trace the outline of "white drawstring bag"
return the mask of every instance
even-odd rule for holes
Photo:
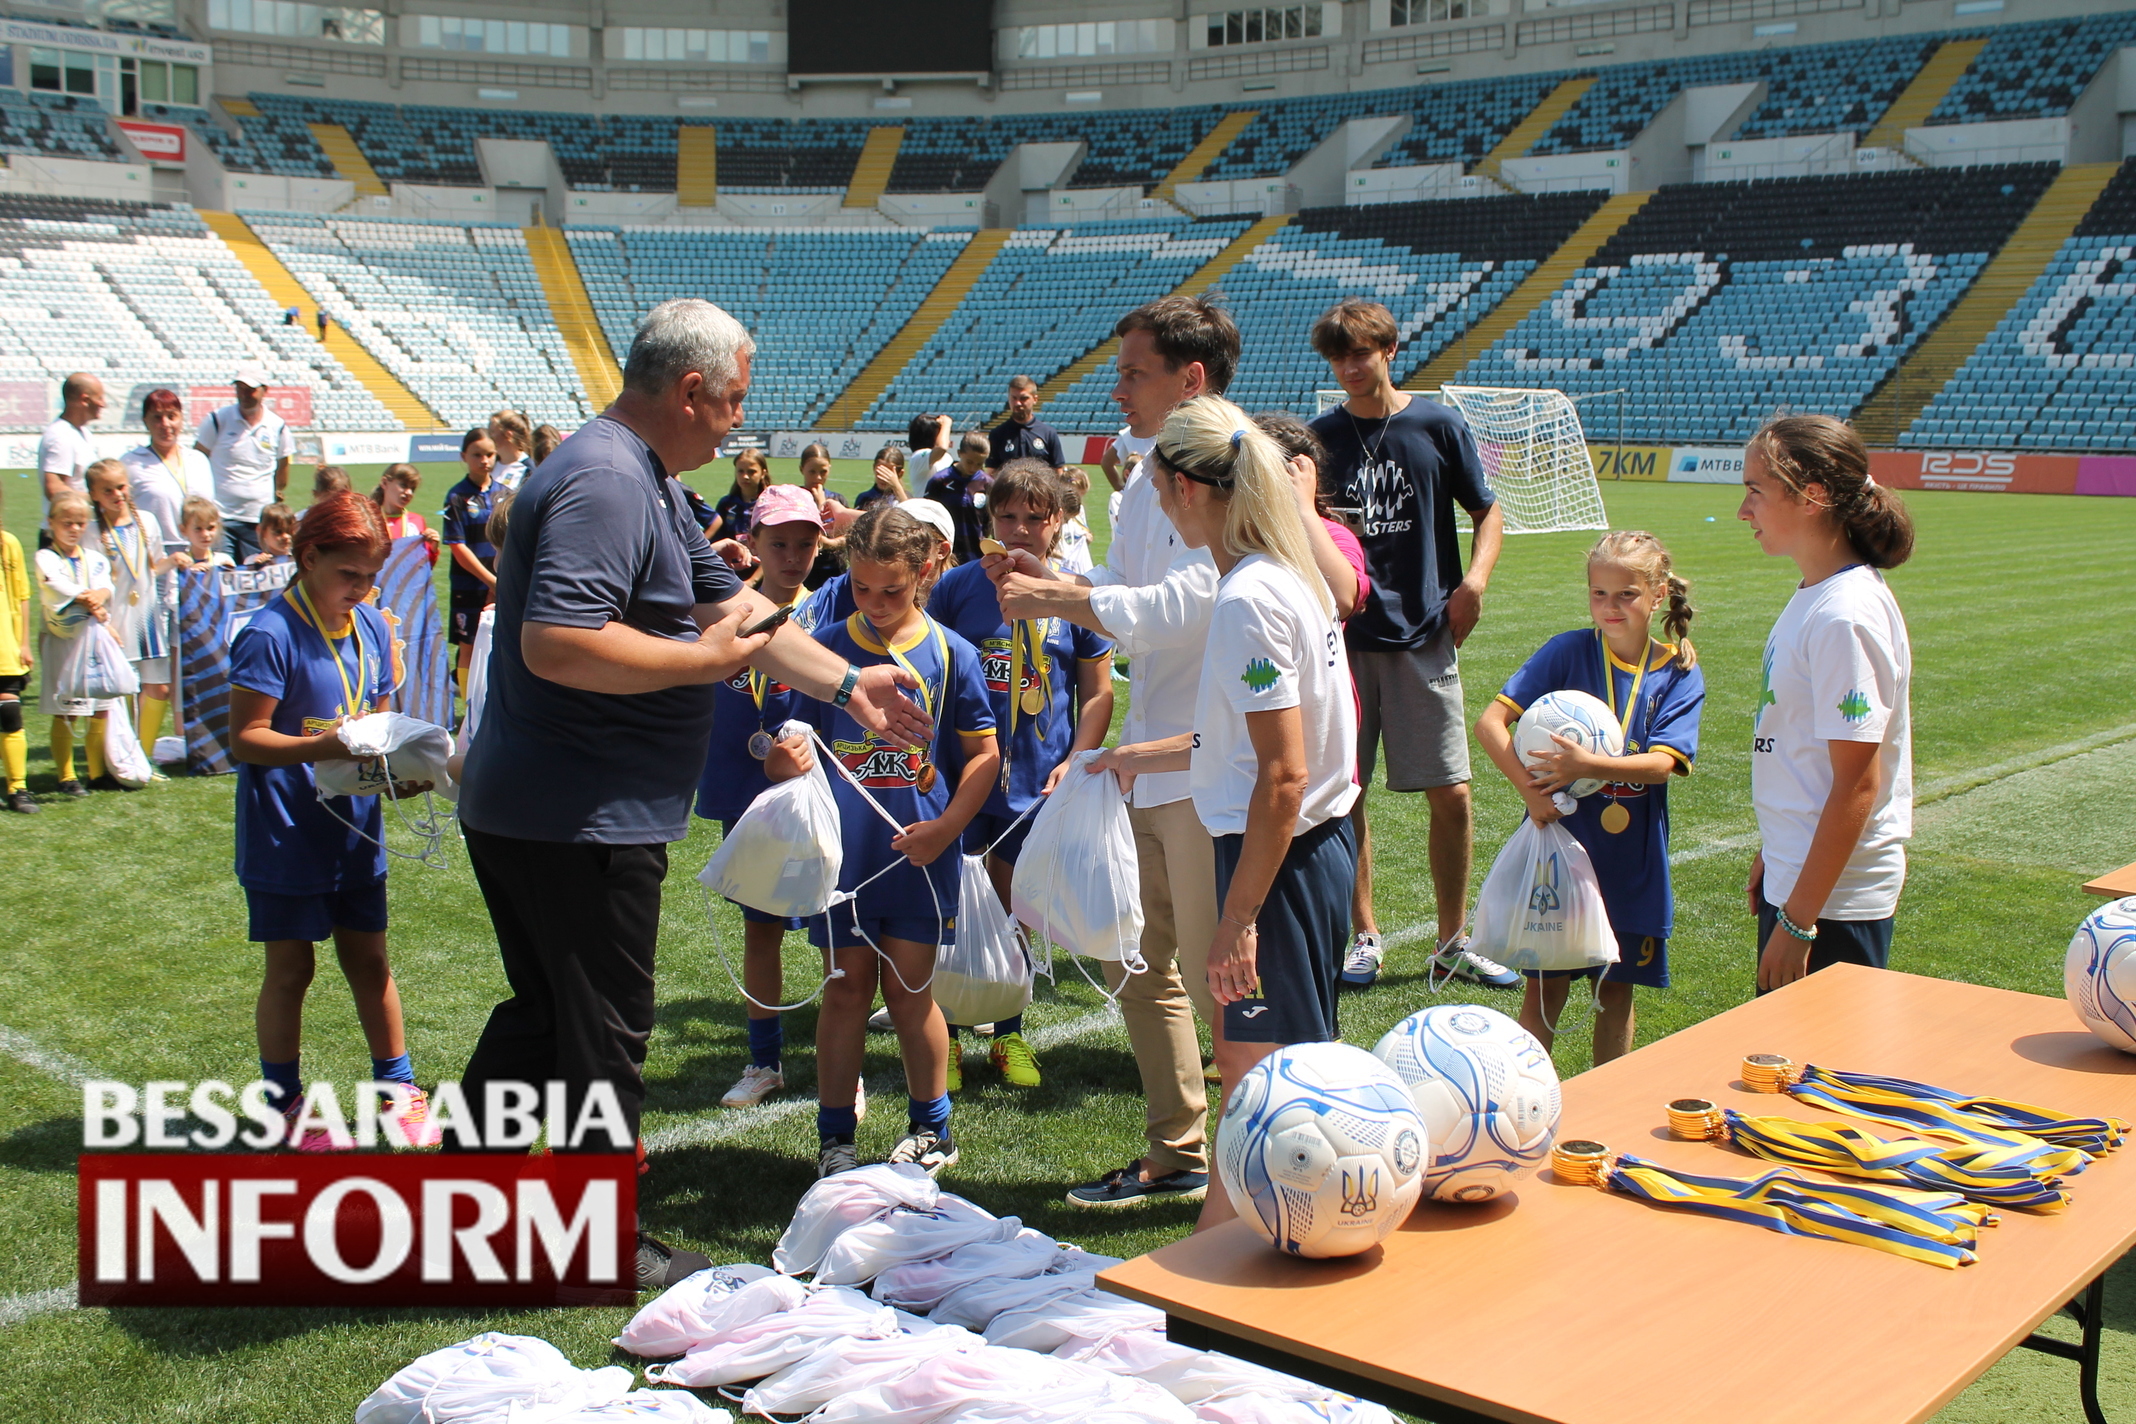
[[[1589,854],[1559,821],[1543,827],[1525,819],[1497,856],[1478,896],[1471,932],[1471,949],[1516,971],[1580,971],[1617,963],[1618,949]]]
[[[1193,1407],[1193,1416],[1204,1424],[1395,1424],[1395,1417],[1381,1405],[1346,1395],[1330,1394],[1307,1401],[1262,1395],[1225,1396]]]
[[[426,1354],[397,1372],[355,1408],[354,1424],[489,1424],[515,1418],[543,1418],[615,1400],[631,1392],[630,1371],[614,1366],[582,1372],[547,1341],[531,1337],[490,1332]]]
[[[1066,1373],[1048,1381],[1045,1387],[1019,1396],[1000,1396],[978,1400],[940,1417],[939,1424],[1194,1424],[1194,1412],[1159,1389],[1136,1379],[1040,1356],[1036,1359],[1065,1368]]]
[[[918,1334],[901,1333],[881,1339],[835,1340],[769,1376],[745,1392],[740,1402],[744,1414],[766,1418],[807,1414],[848,1393],[901,1378],[927,1360],[946,1353],[964,1353],[984,1347],[982,1338],[958,1327],[943,1327]]]
[[[379,795],[397,783],[431,782],[432,794],[449,802],[456,799],[456,786],[446,767],[453,750],[451,736],[444,728],[405,714],[390,711],[372,713],[343,722],[335,732],[344,745],[363,760],[333,760],[314,763],[314,775],[321,797]]]
[[[820,1179],[806,1191],[774,1251],[773,1266],[784,1275],[799,1275],[814,1271],[838,1236],[851,1228],[881,1216],[898,1207],[920,1210],[932,1209],[942,1196],[938,1183],[917,1164],[879,1163]]]
[[[1125,800],[1113,775],[1088,771],[1088,764],[1099,752],[1080,753],[1035,816],[1012,880],[1011,908],[1015,917],[1074,954],[1120,964],[1132,974],[1147,968],[1138,947],[1143,927],[1139,879],[1139,862]]]
[[[943,1255],[971,1243],[1010,1240],[1023,1229],[1017,1217],[998,1218],[960,1197],[944,1193],[931,1209],[898,1208],[844,1231],[825,1249],[813,1277],[818,1284],[859,1285],[896,1266]],[[947,1323],[971,1323],[947,1317]]]
[[[1071,1294],[1047,1299],[998,1314],[984,1331],[989,1344],[1042,1352],[1054,1351],[1073,1339],[1096,1344],[1121,1333],[1163,1327],[1163,1312],[1099,1289],[1089,1288]]]
[[[1031,1000],[1033,965],[979,855],[963,856],[955,940],[939,951],[930,991],[947,1023],[959,1025],[991,1024],[1020,1014]]]
[[[645,1358],[662,1358],[682,1354],[720,1338],[725,1332],[801,1305],[808,1295],[804,1284],[750,1263],[700,1270],[665,1290],[660,1296],[640,1309],[612,1343],[629,1352]]]
[[[123,649],[106,624],[94,621],[82,622],[79,633],[58,633],[65,644],[47,675],[51,677],[54,697],[68,700],[106,700],[138,693],[140,683]]]
[[[985,1347],[933,1356],[900,1378],[849,1392],[832,1401],[813,1417],[809,1424],[927,1424],[954,1416],[956,1412],[998,1402],[1030,1407],[1034,1401],[1088,1391],[1097,1372],[1023,1351]],[[1032,1420],[1055,1418],[1053,1413],[1027,1415]]]
[[[857,1291],[836,1287],[813,1290],[801,1307],[772,1314],[691,1351],[678,1361],[646,1368],[647,1380],[694,1389],[760,1379],[810,1355],[833,1339],[884,1339],[899,1333],[893,1311],[877,1305]]]
[[[837,893],[842,864],[841,822],[832,789],[819,755],[807,774],[776,783],[757,795],[696,878],[713,893],[767,914],[806,918],[825,913]],[[789,720],[780,730],[779,739],[808,734],[807,724]]]
[[[116,698],[109,707],[105,720],[104,758],[108,773],[123,786],[136,789],[145,786],[153,779],[154,770],[137,737],[124,700]]]
[[[932,1320],[984,1331],[1001,1315],[1030,1309],[1041,1304],[1079,1294],[1095,1287],[1095,1271],[1083,1270],[1013,1279],[983,1279],[967,1283],[948,1293],[929,1315]]]
[[[880,1302],[913,1311],[932,1311],[948,1294],[962,1286],[981,1280],[1018,1280],[1064,1270],[1097,1270],[1119,1263],[1112,1258],[1093,1256],[1078,1247],[1058,1243],[1044,1233],[1025,1227],[1010,1239],[969,1244],[946,1254],[889,1268],[877,1275],[870,1293]]]

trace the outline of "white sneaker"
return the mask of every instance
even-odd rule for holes
[[[1362,932],[1356,935],[1355,940],[1341,968],[1339,979],[1342,984],[1360,988],[1368,987],[1375,982],[1382,967],[1384,952],[1379,934]]]
[[[912,1129],[898,1142],[886,1160],[893,1164],[910,1163],[920,1165],[931,1176],[958,1162],[959,1155],[953,1141],[926,1129]]]
[[[888,1009],[884,1007],[876,1010],[869,1018],[867,1025],[869,1032],[887,1033],[895,1030]]]
[[[1440,946],[1435,956],[1436,967],[1450,978],[1490,987],[1509,988],[1521,986],[1522,980],[1518,973],[1502,966],[1470,948],[1468,937],[1464,935],[1450,940]]]
[[[721,1099],[721,1105],[730,1108],[740,1108],[754,1106],[785,1087],[781,1069],[776,1066],[768,1067],[752,1064],[746,1067],[740,1079]]]

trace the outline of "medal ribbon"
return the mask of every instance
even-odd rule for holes
[[[362,715],[357,709],[362,705],[357,689],[369,686],[365,654],[354,613],[350,615],[347,630],[338,636],[329,634],[300,582],[292,581],[284,594],[301,621],[320,635],[335,666],[344,692],[344,699],[339,709],[341,716],[352,717]],[[355,643],[357,676],[353,687],[337,646],[344,639]]]
[[[1640,662],[1634,673],[1632,684],[1621,718],[1622,734],[1628,747],[1630,744],[1631,727],[1638,703],[1638,697],[1647,665],[1652,660],[1651,640],[1642,653]],[[1605,693],[1605,701],[1614,716],[1617,712],[1614,694],[1614,672],[1606,642],[1598,628],[1596,636],[1602,660],[1602,681]]]
[[[1883,1139],[1846,1124],[1800,1122],[1776,1117],[1749,1117],[1730,1109],[1722,1114],[1727,1139],[1754,1155],[1780,1163],[1931,1191],[1957,1192],[1969,1200],[1993,1206],[2052,1212],[2067,1205],[2070,1197],[2060,1189],[2062,1175],[2078,1172],[2090,1161],[2089,1154],[2075,1147],[2055,1147],[2038,1139],[2014,1135],[2008,1147],[1954,1139],[1948,1134]]]
[[[2123,1145],[2131,1126],[2118,1118],[2072,1118],[2042,1107],[1989,1096],[1972,1096],[1904,1079],[1840,1072],[1805,1064],[1800,1081],[1784,1090],[1797,1098],[1846,1115],[1935,1132],[1996,1147],[2015,1147],[2030,1139],[2097,1155]]]
[[[769,676],[751,667],[749,677],[750,694],[759,714],[759,731],[768,732],[764,714],[765,703],[768,695]],[[794,596],[785,607],[797,607],[809,591],[804,587],[797,590]]]
[[[932,721],[934,716],[935,696],[926,679],[904,654],[896,648],[893,640],[883,635],[865,615],[855,614],[862,620],[889,656],[918,683],[924,709]],[[946,698],[946,682],[949,672],[949,661],[945,641],[939,624],[922,611],[921,616],[925,627],[932,636],[944,677],[943,694]],[[922,750],[922,768],[931,763],[930,751]]]
[[[138,520],[130,524],[105,528],[104,537],[107,548],[129,574],[131,590],[137,602],[140,588],[144,581],[145,553],[145,542],[142,538]],[[142,550],[143,559],[139,563],[127,553],[125,541],[120,537],[121,531],[128,528],[134,529],[136,546]]]

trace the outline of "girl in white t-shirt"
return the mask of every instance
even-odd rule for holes
[[[91,504],[82,492],[66,488],[52,499],[47,522],[51,545],[35,554],[44,615],[38,658],[45,678],[39,710],[52,718],[50,746],[60,793],[85,798],[91,789],[116,790],[119,784],[109,777],[104,761],[104,731],[111,700],[60,696],[55,689],[55,672],[66,663],[69,645],[84,634],[90,622],[109,623],[113,585],[108,559],[85,539],[91,520]],[[90,781],[87,787],[76,777],[73,747],[79,737],[87,753]]]
[[[1886,966],[1912,823],[1909,686],[1912,659],[1905,621],[1880,571],[1904,564],[1914,545],[1911,519],[1900,499],[1870,478],[1868,451],[1854,429],[1829,416],[1801,415],[1770,420],[1747,445],[1740,513],[1766,554],[1793,559],[1803,577],[1768,638],[1753,740],[1752,795],[1762,843],[1748,879],[1749,908],[1759,919],[1758,991],[1767,992],[1836,962]]]
[[[1209,548],[1219,571],[1192,732],[1170,740],[1119,748],[1098,759],[1125,783],[1146,772],[1188,770],[1196,812],[1215,840],[1219,923],[1206,961],[1210,990],[1222,1010],[1212,1028],[1216,1066],[1227,1094],[1253,1065],[1284,1044],[1337,1039],[1336,994],[1356,869],[1355,840],[1347,814],[1354,799],[1355,703],[1340,625],[1312,552],[1282,450],[1236,406],[1216,396],[1189,399],[1170,415],[1145,461],[1164,511],[1189,547]],[[1226,1193],[1208,1194],[1200,1224],[1209,1227],[1234,1216]]]

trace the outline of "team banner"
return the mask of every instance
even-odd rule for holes
[[[179,648],[188,773],[195,775],[230,774],[237,768],[228,753],[230,644],[261,607],[284,590],[295,566],[286,564],[247,569],[228,568],[196,569],[180,574]]]
[[[393,710],[449,729],[452,709],[445,651],[446,633],[433,585],[433,568],[425,540],[411,537],[397,540],[377,579],[377,603],[397,641],[396,675],[397,687],[392,700]]]

